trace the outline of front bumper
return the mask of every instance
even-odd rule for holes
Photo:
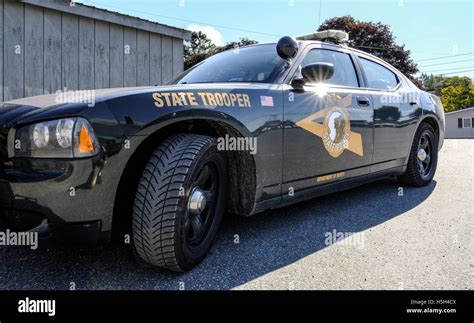
[[[104,179],[113,176],[103,169],[105,164],[98,156],[93,158],[67,161],[61,160],[20,160],[3,162],[4,166],[0,171],[0,226],[11,230],[22,231],[38,230],[62,241],[83,242],[92,244],[109,241],[115,194],[115,188],[116,180],[112,180],[106,185]]]

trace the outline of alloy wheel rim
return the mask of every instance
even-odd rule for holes
[[[216,207],[218,198],[217,194],[219,187],[219,174],[216,166],[211,163],[207,163],[201,169],[198,175],[194,181],[188,198],[186,219],[185,220],[185,226],[186,240],[189,246],[199,246],[206,237],[211,227],[216,214]]]
[[[424,133],[420,138],[418,146],[417,155],[417,165],[419,174],[424,178],[429,177],[432,167],[432,145],[431,140],[428,134]]]

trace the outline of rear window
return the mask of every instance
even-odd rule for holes
[[[399,82],[397,76],[391,71],[385,67],[381,65],[364,58],[360,58],[361,64],[365,72],[366,77],[368,82],[368,87],[370,88],[384,90],[389,90],[393,89],[397,86]]]

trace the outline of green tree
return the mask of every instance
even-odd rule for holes
[[[196,32],[193,31],[191,34],[191,38],[189,41],[185,42],[185,46],[184,53],[185,58],[189,57],[189,56],[208,52],[214,50],[216,47],[212,42],[207,36],[207,35],[200,31]]]
[[[200,31],[196,32],[192,32],[190,41],[185,42],[184,49],[185,70],[208,57],[210,52],[211,53],[216,50],[216,46],[212,42],[207,36],[207,35]]]
[[[257,41],[246,38],[242,38],[238,41],[228,42],[227,44],[223,46],[218,48],[217,51],[218,52],[226,51],[226,50],[238,48],[255,44],[259,43]]]
[[[395,41],[396,37],[392,33],[389,26],[380,22],[369,22],[357,20],[348,15],[346,16],[336,17],[328,19],[319,26],[318,31],[332,29],[343,30],[349,33],[349,37],[348,46],[359,49],[378,57],[391,64],[414,82],[415,84],[420,85],[420,82],[413,77],[418,71],[417,65],[410,57],[410,50],[406,50],[404,45],[398,45]]]
[[[467,107],[474,106],[474,85],[471,84],[471,79],[467,77],[454,76],[449,78],[446,82],[444,87],[440,90],[441,94],[440,98],[443,104],[444,109],[446,112],[458,110]]]
[[[434,94],[439,96],[441,93],[441,89],[445,87],[446,87],[446,83],[449,79],[449,77],[446,77],[442,75],[432,75],[434,74],[427,75],[426,73],[422,73],[419,79],[422,85],[422,88],[427,91]]]
[[[190,41],[185,43],[184,52],[185,66],[185,70],[186,70],[197,64],[202,61],[216,54],[230,49],[251,45],[258,42],[247,38],[242,38],[238,41],[229,42],[225,45],[219,47],[214,45],[207,35],[200,31],[198,32],[192,32],[192,37]]]

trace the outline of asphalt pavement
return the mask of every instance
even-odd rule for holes
[[[0,290],[18,290],[27,289],[44,290],[93,289],[136,290],[187,289],[414,289],[474,289],[474,140],[461,140],[447,140],[440,154],[437,174],[431,184],[423,188],[401,187],[396,179],[388,179],[247,218],[226,217],[213,248],[207,258],[191,272],[180,274],[160,270],[141,268],[135,263],[129,247],[117,243],[101,247],[77,249],[62,247],[33,250],[23,247],[0,247]]]

